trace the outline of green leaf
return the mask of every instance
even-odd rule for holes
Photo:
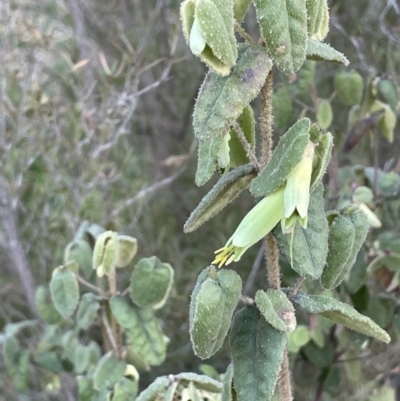
[[[137,252],[137,240],[131,236],[123,235],[118,235],[118,254],[117,267],[126,267],[136,254]]]
[[[223,136],[218,136],[207,139],[199,140],[198,157],[197,169],[196,171],[195,182],[197,186],[201,186],[208,182],[214,173],[217,167],[218,152],[223,143]]]
[[[88,242],[81,238],[78,238],[68,244],[64,252],[64,262],[65,264],[71,261],[76,261],[79,267],[79,269],[83,271],[85,277],[89,277],[93,273],[92,268],[92,251],[90,246]]]
[[[117,264],[118,254],[118,233],[111,231],[106,231],[97,236],[93,254],[93,269],[95,269],[98,277],[102,277],[104,274],[108,275],[114,270]]]
[[[346,66],[350,63],[345,56],[341,53],[334,49],[326,43],[322,43],[316,40],[311,39],[307,39],[307,43],[306,56],[308,60],[333,62],[343,64]]]
[[[255,122],[253,109],[249,106],[246,106],[243,111],[241,115],[238,117],[237,122],[240,128],[241,128],[253,154],[255,153]],[[243,145],[239,139],[238,135],[233,127],[230,131],[231,138],[229,142],[230,154],[230,167],[236,167],[244,165],[250,162],[249,158]]]
[[[37,288],[36,293],[35,299],[36,307],[40,316],[46,323],[51,324],[55,324],[59,323],[62,319],[62,317],[55,307],[53,301],[51,297],[51,293],[48,286],[42,285]]]
[[[334,288],[343,280],[345,272],[348,270],[348,261],[352,253],[353,249],[355,233],[355,228],[348,216],[339,214],[330,225],[329,232],[329,250],[327,258],[327,262],[321,278],[321,285],[325,288],[329,289]]]
[[[93,373],[93,385],[96,390],[101,390],[105,388],[110,388],[114,386],[124,375],[126,367],[126,362],[120,360],[111,353],[113,352],[110,351],[102,357],[98,363],[94,372]]]
[[[78,339],[74,338],[71,345],[70,351],[68,352],[69,358],[74,365],[74,372],[78,374],[82,374],[88,367],[90,363],[91,352],[90,348],[83,345]]]
[[[300,68],[304,61],[305,57],[307,34],[307,23],[306,0],[276,0],[272,1],[254,0],[256,8],[257,18],[261,28],[262,36],[266,44],[268,50],[278,68],[286,74],[293,74]]]
[[[231,202],[245,189],[250,185],[251,181],[254,177],[255,171],[253,165],[247,165],[245,166],[238,167],[223,175],[208,194],[203,198],[195,210],[194,210],[185,224],[184,229],[185,233],[191,232],[195,230],[208,220],[214,217]]]
[[[163,401],[174,401],[175,397],[174,399],[175,393],[176,391],[179,383],[177,382],[173,382],[169,387],[166,392],[164,396]]]
[[[386,343],[390,343],[390,336],[369,318],[360,314],[353,308],[351,306],[336,300],[330,297],[318,295],[310,295],[299,292],[292,298],[293,303],[303,309],[313,314],[318,314],[336,323],[341,324],[353,330],[375,338]]]
[[[190,334],[193,347],[195,354],[203,359],[208,358],[218,351],[222,345],[230,327],[232,316],[238,302],[242,286],[242,282],[239,276],[233,270],[221,270],[216,273],[214,265],[206,269],[209,271],[209,277],[203,281],[203,276],[200,277],[193,292],[192,299],[190,306]]]
[[[331,124],[333,119],[333,113],[331,105],[329,101],[327,100],[321,100],[318,104],[316,114],[316,119],[318,124],[322,130],[325,130],[330,127]]]
[[[136,401],[151,401],[156,400],[158,395],[161,393],[165,393],[170,384],[170,380],[165,376],[161,376],[163,377],[159,377],[144,390],[140,393],[136,399]]]
[[[233,3],[234,13],[234,17],[237,22],[242,22],[246,14],[251,2],[251,0],[234,0]]]
[[[258,94],[271,68],[272,64],[265,51],[265,49],[259,46],[247,46],[243,44],[239,46],[239,57],[236,65],[228,77],[222,77],[212,72],[208,73],[201,87],[196,103],[193,118],[194,131],[197,138],[201,140],[210,139],[211,137],[222,136],[228,133],[230,125],[241,115],[244,109]]]
[[[114,389],[114,394],[112,400],[113,401],[130,401],[134,400],[137,394],[138,390],[138,383],[137,381],[133,381],[125,377],[123,377],[115,384]]]
[[[207,45],[212,51],[215,56],[224,64],[231,66],[235,64],[237,56],[237,45],[234,33],[233,6],[232,0],[198,0],[196,3],[195,15],[198,20],[202,32],[206,40]],[[214,67],[210,63],[210,68]]]
[[[98,309],[99,311],[100,306],[99,302],[96,300],[96,296],[92,293],[85,293],[81,298],[77,312],[76,317],[77,325],[80,329],[84,330],[88,329],[93,322],[97,315]]]
[[[321,182],[324,175],[328,166],[331,156],[333,145],[333,135],[329,132],[324,134],[318,129],[317,125],[313,124],[310,130],[310,138],[316,145],[315,149],[315,153],[317,157],[314,161],[313,169],[311,179],[311,186],[310,191],[313,192],[317,185]]]
[[[237,56],[237,46],[234,34],[233,5],[232,0],[197,0],[199,1],[185,0],[181,6],[181,17],[184,36],[193,53],[199,56],[201,60],[217,73],[223,76],[229,75],[230,69],[235,63]],[[200,48],[196,45],[200,39],[201,44]]]
[[[258,400],[271,400],[277,382],[286,345],[286,334],[276,330],[266,322],[257,309],[251,306],[246,306],[235,315],[232,325],[230,336],[230,342],[232,353],[234,376],[234,385],[239,401]]]
[[[52,278],[50,284],[50,288],[55,307],[60,314],[65,318],[71,316],[75,310],[79,300],[79,286],[75,274],[62,266],[61,266],[53,270]]]
[[[93,386],[93,382],[92,378],[85,376],[78,376],[77,381],[78,379],[78,400],[81,401],[93,401],[93,397],[94,391]]]
[[[304,118],[295,123],[282,137],[276,147],[268,164],[252,182],[250,186],[250,191],[255,197],[266,196],[276,191],[279,187],[283,185],[289,175],[297,164],[300,162],[309,139],[310,119]]]
[[[223,379],[223,386],[221,394],[221,401],[237,401],[237,395],[233,385],[233,377],[234,375],[232,362],[228,367]]]
[[[121,296],[114,296],[110,301],[111,310],[117,321],[126,334],[129,343],[129,347],[135,353],[136,357],[153,366],[158,366],[165,360],[167,343],[167,339],[164,335],[156,318],[154,312],[151,308],[139,308],[132,304],[125,298]]]
[[[378,84],[378,91],[379,95],[383,98],[383,100],[389,104],[393,112],[396,113],[397,109],[398,100],[399,100],[396,84],[391,80],[387,78],[380,78]]]
[[[328,235],[329,229],[324,210],[323,185],[319,183],[310,197],[310,201],[308,211],[308,221],[307,228],[303,229],[297,224],[294,232],[292,245],[291,246],[292,234],[283,234],[281,226],[277,225],[274,232],[282,250],[291,262],[292,268],[300,275],[314,279],[318,279],[322,274],[328,252]]]
[[[200,375],[195,373],[189,372],[184,372],[174,376],[183,386],[187,386],[189,382],[193,382],[196,386],[197,389],[202,390],[209,392],[216,393],[220,393],[222,389],[222,383],[206,375]]]
[[[348,277],[347,275],[345,283],[346,285],[346,289],[348,293],[353,294],[357,292],[361,288],[364,283],[367,273],[367,260],[365,251],[362,249],[358,252],[355,263],[353,267],[350,271]],[[400,258],[399,261],[400,263]]]
[[[292,332],[288,333],[288,351],[294,353],[298,353],[300,349],[301,348],[309,342],[311,338],[309,328],[303,325],[299,325],[294,332]]]
[[[41,352],[34,354],[34,362],[43,368],[55,373],[59,373],[63,371],[64,369],[59,357],[55,352],[47,351],[49,352]]]
[[[272,98],[272,102],[274,121],[275,126],[279,129],[286,129],[293,123],[294,119],[293,104],[292,99],[290,95],[286,86],[282,86],[277,89],[273,94]]]
[[[153,257],[141,259],[136,265],[131,277],[130,290],[130,297],[135,304],[141,307],[151,307],[154,309],[158,309],[164,305],[168,297],[171,290],[174,278],[174,272],[172,267],[166,263],[162,263],[157,257],[153,256]]]
[[[363,93],[364,85],[362,76],[358,72],[354,70],[349,71],[341,71],[335,75],[334,83],[336,92],[339,97],[346,105],[351,106],[361,103]]]
[[[285,332],[295,330],[296,326],[296,318],[294,312],[294,307],[287,297],[282,291],[274,289],[268,289],[267,291],[259,290],[256,292],[255,301],[257,307],[267,322],[277,330]]]

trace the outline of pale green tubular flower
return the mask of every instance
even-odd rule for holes
[[[308,209],[310,197],[310,191],[311,177],[313,168],[314,150],[315,145],[310,140],[304,152],[301,160],[289,175],[286,183],[284,195],[284,215],[281,222],[283,233],[293,232],[297,220],[303,228],[307,228],[308,216]]]
[[[276,191],[263,199],[247,213],[237,228],[235,232],[224,247],[215,251],[216,257],[212,263],[216,264],[220,267],[238,261],[246,250],[268,234],[278,223],[282,218],[284,214],[284,195],[285,187],[283,186]]]

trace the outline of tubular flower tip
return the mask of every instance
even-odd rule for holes
[[[309,141],[304,152],[301,160],[289,175],[286,183],[284,195],[284,215],[281,223],[283,232],[292,232],[295,226],[297,221],[303,228],[307,228],[308,216],[308,209],[310,197],[310,191],[311,177],[313,168],[314,150],[315,146],[313,142]]]
[[[239,260],[246,250],[268,234],[278,223],[282,218],[284,214],[284,185],[278,190],[264,198],[255,206],[251,209],[243,219],[232,236],[224,247],[215,251],[216,256],[212,264],[217,264],[219,268],[223,266]]]

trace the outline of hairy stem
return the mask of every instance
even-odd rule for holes
[[[247,140],[243,131],[239,124],[236,122],[232,124],[233,129],[235,130],[238,136],[238,138],[243,146],[249,159],[255,168],[259,171],[260,169],[260,165],[256,157],[251,148],[250,144]]]
[[[272,154],[273,139],[272,138],[272,126],[273,122],[272,105],[273,83],[272,71],[270,71],[261,91],[261,113],[260,124],[262,145],[261,152],[261,167],[264,167],[268,162]],[[271,233],[265,239],[266,249],[265,254],[267,265],[268,284],[270,288],[280,289],[281,283],[280,277],[279,250],[275,239]],[[285,351],[280,373],[279,382],[280,401],[293,401],[291,388],[288,356],[287,351]]]
[[[248,44],[253,45],[255,44],[253,39],[241,26],[236,20],[234,26],[235,30],[241,37],[245,39]]]

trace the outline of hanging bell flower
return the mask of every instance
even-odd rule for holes
[[[309,141],[305,149],[301,160],[289,175],[286,183],[284,195],[284,215],[281,222],[282,229],[284,233],[292,232],[295,226],[297,221],[303,228],[307,228],[308,214],[308,209],[310,197],[310,192],[311,178],[313,169],[314,149],[315,146],[313,142]]]
[[[239,260],[246,250],[268,234],[278,223],[282,218],[284,214],[284,195],[285,187],[283,186],[275,192],[269,195],[263,199],[249,211],[237,228],[235,232],[224,247],[215,252],[216,256],[212,263],[217,264],[219,268],[224,265],[228,265]]]

